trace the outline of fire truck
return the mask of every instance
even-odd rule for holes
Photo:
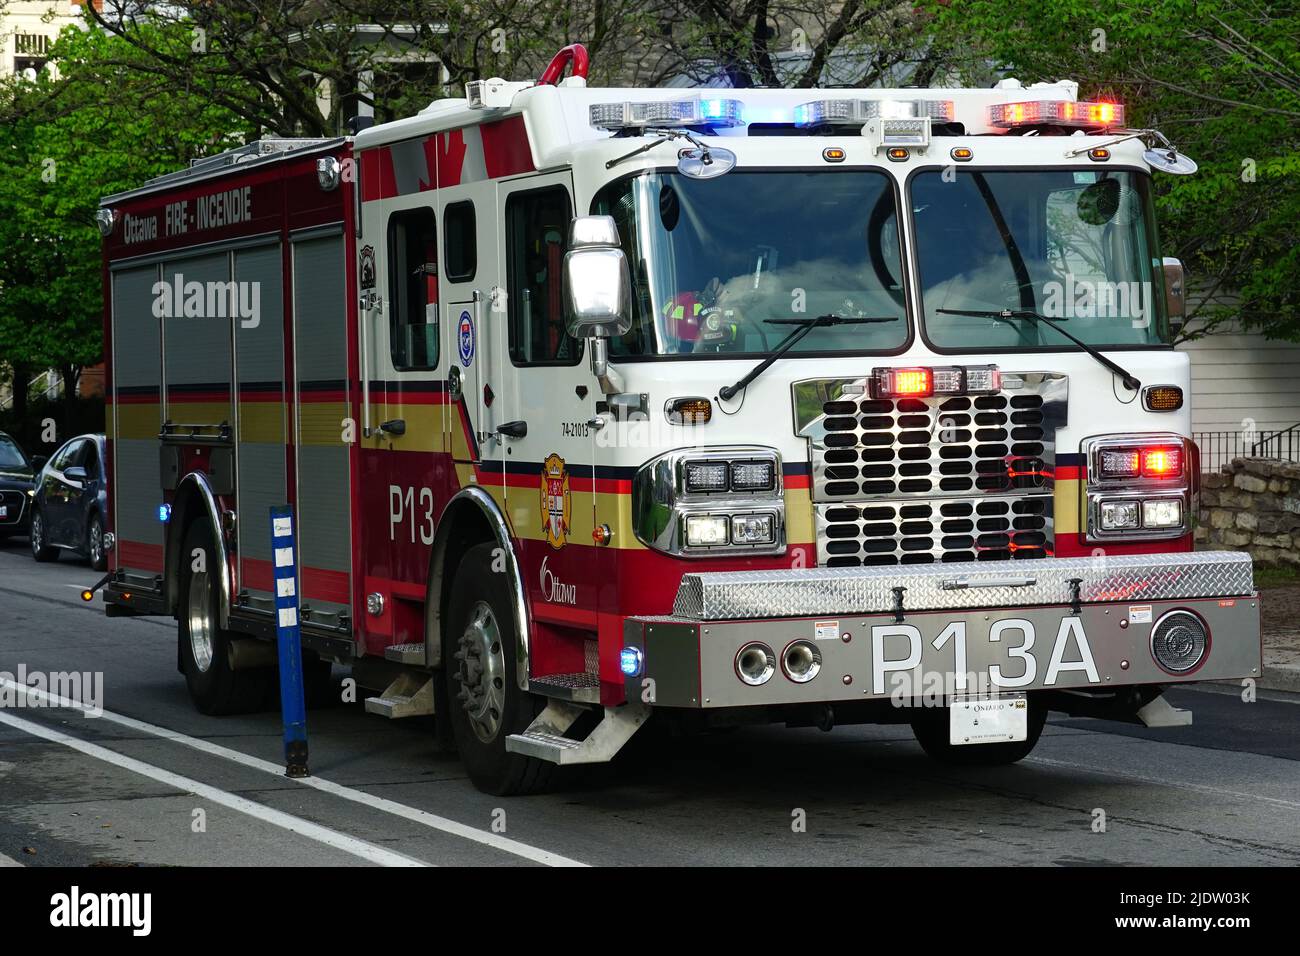
[[[700,730],[773,722],[802,727],[905,722],[931,757],[975,766],[1015,762],[1034,748],[1048,711],[1165,726],[1191,723],[1161,693],[1182,682],[1258,677],[1261,667],[1258,600],[1247,554],[1193,550],[1199,464],[1190,436],[1188,359],[1169,344],[1182,315],[1182,265],[1159,254],[1152,177],[1196,168],[1157,131],[1126,128],[1123,104],[1079,99],[1075,82],[968,89],[703,90],[591,88],[585,49],[566,47],[536,82],[479,81],[413,116],[334,139],[262,139],[102,201],[110,476],[108,613],[169,615],[178,621],[177,665],[200,712],[217,715],[261,707],[274,692],[277,576],[268,509],[293,506],[302,655],[309,693],[328,686],[331,664],[349,665],[369,711],[389,719],[429,714],[439,742],[457,748],[475,786],[502,795],[541,789],[560,765],[609,761],[650,717]]]

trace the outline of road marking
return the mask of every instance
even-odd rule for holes
[[[384,866],[428,866],[421,861],[246,799],[211,786],[143,762],[62,732],[0,711],[0,722],[39,738],[66,746],[85,755],[114,765],[186,793],[192,793],[199,797],[357,857]]]
[[[477,829],[444,817],[318,777],[287,778],[281,765],[162,727],[102,709],[96,719],[102,719],[276,776],[280,781],[289,780],[368,807],[541,864],[551,866],[583,867],[587,864],[486,831]],[[87,712],[91,709],[80,702],[0,678],[0,685],[9,687],[60,707]]]
[[[22,867],[25,865],[17,860],[0,853],[0,868],[7,867]]]
[[[1110,769],[1090,767],[1075,763],[1039,757],[1027,757],[1021,762],[1078,770],[1095,774],[1112,776],[1143,783],[1194,791],[1212,796],[1224,796],[1259,801],[1294,810],[1300,810],[1300,802],[1290,801],[1246,792],[1236,791],[1199,784],[1171,780]]]

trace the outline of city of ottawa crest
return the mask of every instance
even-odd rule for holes
[[[571,508],[570,484],[564,459],[552,453],[544,462],[541,483],[541,513],[543,534],[552,548],[559,549],[565,545],[570,530]]]

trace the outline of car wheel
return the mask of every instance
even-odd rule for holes
[[[107,567],[107,560],[104,548],[104,531],[102,521],[98,514],[93,514],[90,520],[87,532],[87,551],[92,569],[96,571],[104,571]]]
[[[505,750],[506,737],[525,730],[541,708],[541,700],[519,689],[516,679],[515,618],[505,575],[493,569],[494,544],[481,544],[467,551],[454,579],[444,639],[445,677],[452,731],[458,751],[472,782],[480,790],[497,795],[535,793],[547,788],[556,765]]]
[[[182,552],[178,635],[181,666],[194,705],[202,714],[221,715],[252,712],[261,708],[268,699],[275,671],[269,668],[233,670],[230,663],[231,633],[219,627],[217,582],[214,569],[219,565],[209,528],[203,521],[195,521],[186,532]],[[203,561],[190,560],[199,551],[203,552]]]
[[[1014,763],[1024,758],[1033,750],[1041,735],[1048,710],[1030,693],[1026,740],[1015,742],[953,746],[949,741],[949,709],[945,707],[924,708],[916,712],[911,721],[913,733],[923,749],[931,758],[954,766],[998,766]]]
[[[46,522],[41,511],[37,508],[32,514],[30,531],[29,533],[32,555],[37,562],[49,562],[56,561],[59,556],[59,549],[48,545]]]

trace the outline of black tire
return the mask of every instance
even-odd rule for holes
[[[502,796],[535,793],[544,790],[551,781],[556,765],[505,750],[506,736],[524,731],[541,709],[541,700],[518,689],[515,662],[515,617],[505,574],[492,569],[494,544],[481,544],[467,551],[455,575],[443,639],[444,684],[454,742],[471,780],[481,791]],[[490,622],[482,619],[484,608],[492,615]],[[467,658],[466,649],[479,652]]]
[[[269,698],[275,671],[269,668],[233,670],[230,666],[230,643],[232,635],[218,626],[218,596],[215,578],[210,571],[218,566],[211,530],[202,520],[193,523],[186,531],[180,557],[180,586],[178,606],[178,635],[181,666],[194,705],[202,714],[223,715],[253,712],[263,708]],[[204,572],[195,572],[192,556],[200,548],[204,553]],[[205,620],[204,631],[195,635],[195,624]]]
[[[38,508],[34,508],[29,533],[32,554],[35,561],[43,563],[58,561],[60,549],[49,545],[47,538],[48,533],[44,516]]]
[[[87,532],[86,548],[91,567],[94,571],[105,571],[107,567],[107,557],[103,547],[103,522],[98,514],[92,514],[88,523]]]
[[[1048,711],[1031,693],[1028,697],[1027,735],[1024,741],[1014,742],[955,746],[949,743],[949,709],[945,707],[922,708],[916,711],[911,721],[913,733],[923,749],[931,758],[950,765],[959,766],[984,767],[1007,765],[1023,759],[1034,749],[1041,735]]]

